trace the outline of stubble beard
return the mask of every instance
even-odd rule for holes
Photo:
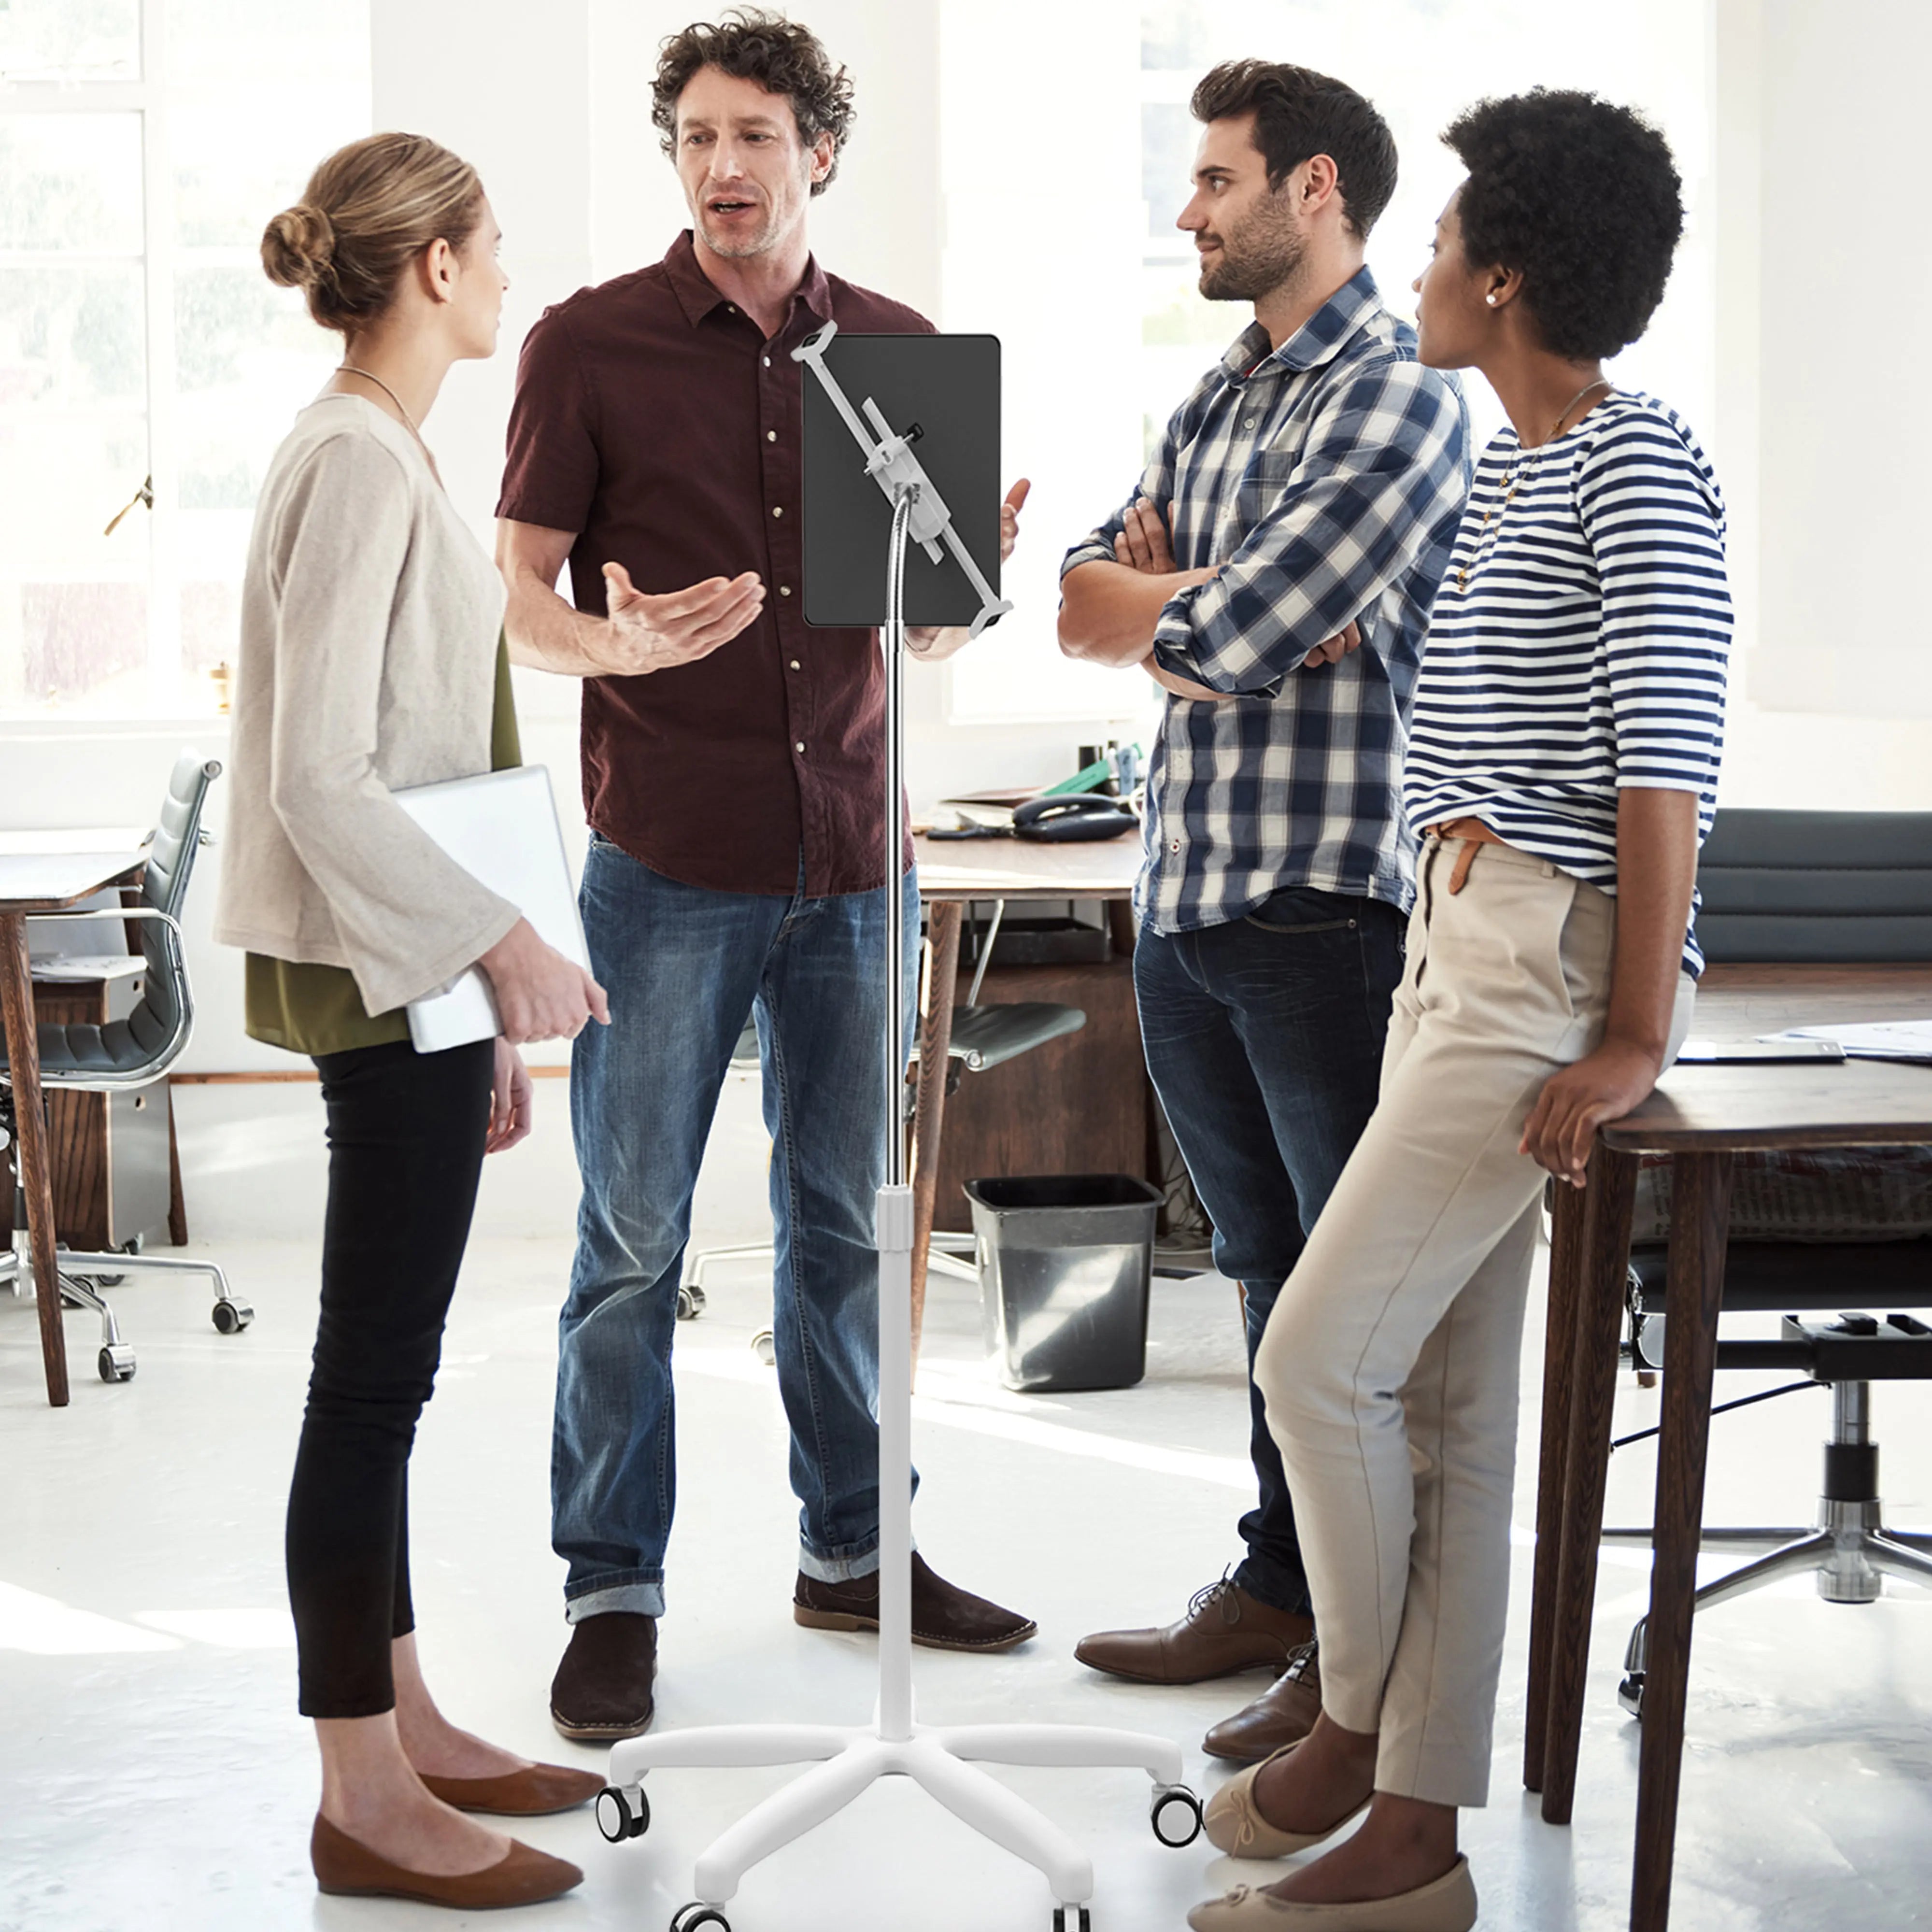
[[[1269,219],[1264,207],[1248,214],[1222,232],[1220,260],[1202,268],[1198,290],[1205,298],[1214,301],[1257,301],[1293,280],[1302,268],[1307,247],[1299,231],[1283,216]]]

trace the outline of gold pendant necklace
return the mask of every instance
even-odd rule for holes
[[[1457,573],[1458,589],[1466,590],[1471,572],[1479,568],[1488,554],[1499,531],[1503,510],[1516,494],[1518,466],[1506,470],[1502,480],[1504,494],[1493,510],[1484,512],[1481,521],[1483,531],[1475,555]],[[1598,377],[1578,391],[1560,410],[1546,437],[1532,450],[1525,450],[1519,443],[1515,464],[1519,466],[1525,458],[1536,455],[1562,435],[1564,420],[1577,404],[1597,388],[1612,389],[1614,386],[1607,379]]]

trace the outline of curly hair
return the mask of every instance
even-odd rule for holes
[[[1318,154],[1327,154],[1335,164],[1346,218],[1353,232],[1365,238],[1393,195],[1397,178],[1397,151],[1390,128],[1370,102],[1345,83],[1305,68],[1253,58],[1225,62],[1206,74],[1193,92],[1190,106],[1195,118],[1203,123],[1254,113],[1253,145],[1265,159],[1270,188],[1279,190],[1294,168]]]
[[[1642,336],[1663,296],[1684,223],[1680,178],[1665,137],[1638,113],[1583,92],[1536,89],[1522,95],[1481,100],[1458,117],[1442,136],[1468,171],[1457,206],[1465,254],[1472,266],[1517,270],[1522,275],[1522,298],[1551,352],[1580,362],[1613,355]]]
[[[709,65],[733,77],[748,79],[769,92],[788,97],[802,140],[808,147],[826,134],[832,139],[832,163],[824,178],[812,184],[812,194],[820,194],[832,179],[854,116],[852,85],[844,66],[833,67],[820,41],[806,28],[761,8],[731,8],[718,22],[695,22],[662,40],[653,86],[652,123],[660,130],[664,154],[675,159],[676,108],[680,95],[698,70]]]

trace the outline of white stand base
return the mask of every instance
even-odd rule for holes
[[[608,1772],[611,1791],[599,1804],[599,1822],[610,1837],[611,1794],[630,1800],[622,1810],[632,1818],[647,1816],[642,1800],[643,1780],[650,1770],[668,1767],[749,1767],[811,1762],[814,1768],[754,1809],[713,1843],[697,1861],[693,1881],[698,1902],[714,1908],[731,1899],[750,1867],[833,1816],[880,1777],[908,1776],[968,1826],[1042,1871],[1058,1905],[1079,1906],[1093,1896],[1092,1861],[1058,1826],[970,1760],[1055,1768],[1140,1768],[1154,1780],[1156,1810],[1169,1800],[1186,1807],[1173,1842],[1186,1842],[1198,1828],[1198,1806],[1180,1785],[1183,1764],[1178,1746],[1151,1735],[1068,1726],[1009,1724],[914,1728],[910,1739],[889,1742],[874,1730],[771,1724],[704,1728],[623,1742],[614,1747]]]

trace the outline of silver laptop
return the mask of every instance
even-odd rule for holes
[[[490,890],[517,905],[542,939],[560,953],[588,969],[588,955],[547,767],[532,765],[402,790],[393,794],[397,802],[444,852]],[[445,988],[410,1003],[406,1009],[412,1042],[418,1052],[434,1052],[497,1036],[501,1024],[486,975],[472,966]]]

